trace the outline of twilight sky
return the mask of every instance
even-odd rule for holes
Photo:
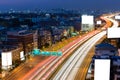
[[[93,9],[120,9],[120,0],[0,0],[0,10],[8,10],[12,8],[12,9],[19,10],[25,10],[30,9],[34,10],[36,8],[42,9],[61,8],[76,9],[84,9],[82,8],[86,9],[90,9],[88,8]]]

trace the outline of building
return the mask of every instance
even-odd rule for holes
[[[95,26],[94,25],[94,16],[90,15],[82,15],[82,22],[81,27],[81,31],[89,31],[94,30]]]
[[[53,27],[52,30],[52,42],[55,43],[60,41],[63,36],[64,30],[63,28],[57,27]]]
[[[39,29],[38,34],[38,48],[42,48],[43,46],[48,47],[46,46],[52,45],[52,37],[50,36],[52,36],[50,31],[42,29]]]
[[[120,68],[119,70],[120,64],[119,60],[120,62],[120,56],[118,56],[118,52],[117,48],[110,44],[106,43],[102,43],[95,46],[95,54],[92,59],[91,65],[91,69],[92,73],[91,78],[94,79],[94,74],[95,76],[94,72],[95,66],[95,61],[96,59],[105,60],[110,60],[110,80],[120,80],[120,73],[119,75],[120,71]]]
[[[37,48],[38,48],[38,30],[35,30],[33,33],[33,42],[34,46],[32,47]]]
[[[2,41],[6,41],[7,40],[7,36],[6,29],[4,27],[0,26],[0,44]]]
[[[79,32],[81,29],[81,22],[75,22],[74,26],[75,30]]]
[[[102,43],[95,46],[95,55],[98,56],[103,56],[101,55],[105,56],[104,55],[114,56],[117,55],[115,56],[119,55],[115,53],[119,53],[117,52],[117,48],[112,45],[108,43]]]
[[[27,55],[25,56],[29,55],[29,53],[33,50],[34,46],[33,35],[33,33],[26,30],[22,30],[16,29],[18,30],[13,30],[7,31],[8,39],[7,43],[11,45],[13,45],[21,43],[23,46],[24,55]],[[8,41],[10,40],[14,40],[12,42]]]
[[[21,53],[19,52],[22,52],[23,48],[21,44],[20,46],[20,44],[15,46],[11,45],[7,45],[3,44],[5,45],[0,45],[0,54],[1,58],[0,56],[1,60],[2,63],[1,64],[3,70],[9,70],[13,68],[14,67],[18,66],[22,60],[25,60],[25,58],[23,59],[21,59]],[[24,57],[24,56],[23,55],[23,57]]]

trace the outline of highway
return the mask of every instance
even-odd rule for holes
[[[112,17],[119,14],[120,13],[115,13],[117,14],[106,16],[102,17],[104,16],[99,17],[106,22],[106,25],[103,27],[108,28],[109,28],[109,27],[111,24],[112,21],[113,25],[111,26],[112,28],[117,27],[119,26],[118,21],[115,20],[109,17]]]
[[[74,78],[75,77],[70,77],[67,79],[68,75],[69,77],[70,72],[73,73],[71,71],[75,66],[75,69],[79,68],[79,66],[83,61],[88,52],[98,40],[106,34],[106,31],[104,31],[96,35],[86,42],[81,46],[80,47],[67,61],[60,70],[57,74],[53,79],[53,80],[71,80],[69,79],[73,80]]]
[[[1,80],[20,80],[21,77],[25,76],[25,74],[29,72],[31,70],[32,70],[33,67],[40,62],[43,62],[44,59],[44,62],[48,62],[50,60],[46,59],[49,57],[41,56],[37,56],[35,57],[31,60],[27,61],[23,63],[18,67],[16,68],[4,78]],[[32,65],[32,66],[31,67],[31,65]]]
[[[70,43],[64,47],[59,51],[62,51],[63,52],[63,56],[60,57],[52,56],[47,57],[49,56],[36,56],[31,59],[33,60],[29,60],[24,63],[17,68],[15,69],[4,78],[1,80],[31,80],[35,78],[39,78],[46,77],[47,74],[51,72],[52,73],[51,71],[54,71],[57,67],[58,66],[62,63],[64,59],[72,53],[71,51],[74,51],[75,48],[77,48],[77,46],[81,44],[87,40],[89,40],[87,39],[98,33],[100,32],[98,31],[95,31],[91,32],[82,36],[83,37],[80,37],[74,41]],[[52,68],[50,67],[55,66]],[[40,74],[42,75],[37,75]],[[68,53],[69,52],[71,53]],[[66,57],[63,57],[64,56]]]
[[[112,28],[115,28],[119,26],[118,21],[114,20],[110,18],[109,19],[114,25],[113,24]]]
[[[76,79],[75,77],[76,75],[79,70],[80,66],[81,68],[82,66],[81,66],[84,61],[84,60],[88,54],[88,53],[90,50],[95,44],[97,42],[104,36],[105,36],[106,32],[107,31],[104,31],[100,33],[93,37],[85,43],[72,55],[62,67],[53,79],[54,80],[75,80],[73,79],[77,80],[75,79],[80,80],[84,80],[85,78],[85,75],[84,77],[84,78],[82,78],[81,74],[77,75],[77,77]],[[116,27],[118,26],[118,22],[112,19],[109,19],[105,17],[105,21],[106,19],[108,24],[107,24],[103,27],[110,27],[110,25],[111,25],[109,21],[110,21],[114,24],[113,25],[112,27]],[[84,70],[84,69],[87,71],[86,72],[84,71],[83,72],[81,71],[83,75],[84,73],[86,76],[86,73],[87,72],[90,62],[90,60],[92,59],[87,58],[86,60],[86,64],[85,62],[84,65],[83,67],[84,67],[85,67],[85,64],[86,66],[87,64],[86,69],[85,68],[80,69],[80,70]],[[78,75],[79,77],[80,75],[81,77],[78,78]],[[93,56],[89,57],[91,58]]]
[[[88,68],[90,64],[91,60],[91,59],[94,54],[93,51],[94,53],[94,49],[91,49],[89,53],[86,57],[78,71],[76,75],[74,80],[85,80],[87,72],[88,72]],[[119,25],[118,21],[115,20],[110,17],[113,17],[114,15],[118,15],[118,13],[117,13],[113,15],[109,15],[111,16],[107,18],[108,17],[104,17],[104,20],[107,21],[105,26],[108,27],[106,26],[114,28],[119,26]],[[112,25],[112,26],[109,25],[113,24]],[[88,65],[85,64],[86,62],[87,64]],[[110,22],[111,22],[111,23],[110,24]],[[99,42],[98,41],[98,43],[99,43]],[[85,74],[82,74],[83,73]]]
[[[63,51],[63,54],[65,54],[65,55],[63,55],[63,56],[59,57],[59,60],[56,60],[56,61],[51,63],[49,66],[47,66],[47,68],[41,72],[39,72],[36,76],[34,76],[34,78],[31,78],[31,79],[37,80],[40,79],[40,80],[45,80],[48,79],[49,76],[51,76],[52,73],[54,73],[55,70],[57,69],[57,67],[63,63],[64,60],[72,53],[72,51],[74,51],[74,49],[76,49],[77,47],[76,48],[72,48],[72,51],[70,50],[66,55]],[[78,41],[75,41],[75,44],[74,45],[78,44],[78,45],[81,45],[79,44],[79,40]],[[100,31],[97,31],[96,34],[99,33]],[[95,33],[92,34],[92,36],[95,35]],[[89,38],[86,38],[88,40],[90,37],[88,34]],[[66,50],[67,51],[67,48],[66,49],[64,48],[64,50]],[[109,25],[111,25],[109,21]],[[82,39],[80,41],[84,41]],[[57,63],[55,64],[55,63]],[[108,26],[108,25],[107,25]],[[73,44],[72,45],[73,45]]]
[[[61,50],[63,53],[63,54],[61,57],[57,57],[53,60],[49,63],[51,64],[45,65],[44,64],[44,69],[41,69],[37,70],[37,71],[34,75],[33,73],[30,77],[30,74],[23,78],[23,80],[29,79],[30,80],[39,80],[37,79],[44,80],[42,79],[46,80],[49,76],[49,75],[53,73],[58,66],[69,56],[72,52],[73,51],[81,44],[87,40],[89,40],[87,39],[98,33],[100,32],[98,31],[94,31],[84,36],[79,38],[71,43],[68,47],[66,47]],[[54,58],[53,56],[52,60]]]
[[[48,79],[49,75],[50,77],[53,72],[54,74],[54,72],[57,68],[59,66],[63,63],[63,60],[64,62],[66,58],[70,56],[75,49],[89,39],[93,36],[101,32],[99,31],[101,30],[98,30],[90,32],[89,33],[84,35],[81,37],[80,37],[67,45],[60,50],[58,50],[63,52],[63,55],[59,57],[53,56],[48,57],[47,55],[47,57],[43,56],[37,56],[32,59],[32,60],[27,62],[23,64],[19,67],[14,70],[14,71],[9,74],[7,74],[9,75],[2,80],[36,80],[41,79],[39,80],[44,80]],[[32,65],[35,64],[37,65]]]

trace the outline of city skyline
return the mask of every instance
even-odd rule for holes
[[[120,80],[120,39],[119,41],[120,36],[119,31],[120,33],[120,9],[119,5],[120,1],[106,0],[83,0],[42,0],[5,0],[0,2],[0,80],[58,80],[90,80],[96,79],[105,80],[105,78],[110,78],[110,80]],[[96,63],[97,60],[97,65]]]
[[[99,0],[75,0],[77,1],[69,0],[63,0],[65,1],[61,0],[50,0],[52,1],[46,0],[39,0],[41,1],[37,0],[32,1],[34,0],[3,0],[5,1],[1,1],[0,4],[0,10],[2,11],[11,9],[20,10],[26,10],[28,9],[33,10],[37,8],[40,9],[51,9],[58,8],[73,9],[119,9],[119,5],[120,1],[118,0],[115,1],[111,0],[103,0],[105,1],[101,0],[103,1]]]

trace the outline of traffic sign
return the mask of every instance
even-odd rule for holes
[[[51,56],[62,56],[62,52],[58,51],[60,52],[52,51],[40,51],[40,49],[35,49],[32,51],[32,55],[38,55]]]
[[[40,49],[34,49],[32,52],[33,55],[40,55]]]
[[[57,52],[58,57],[59,56],[62,56],[62,52]]]

